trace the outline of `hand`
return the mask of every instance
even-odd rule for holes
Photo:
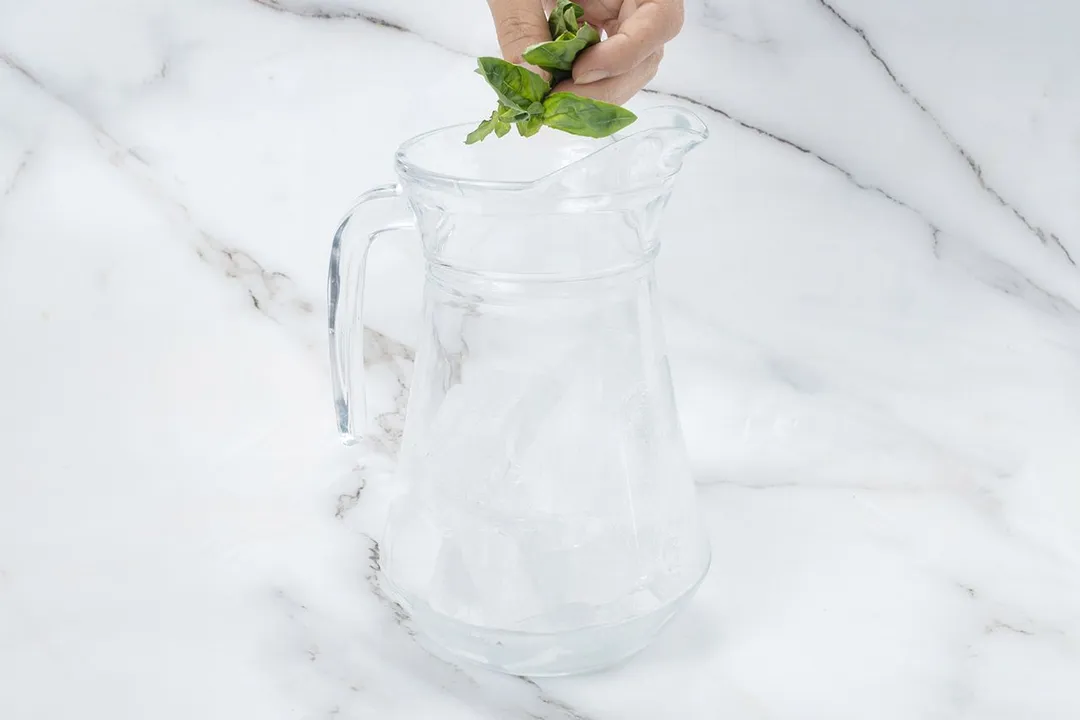
[[[683,0],[576,0],[585,10],[584,20],[607,33],[608,38],[583,52],[574,63],[572,79],[559,84],[553,91],[566,91],[620,105],[630,99],[655,76],[662,56],[664,44],[675,37],[681,29],[684,17]],[[488,0],[504,59],[521,64],[523,51],[530,45],[551,40],[545,13],[555,5],[555,0]]]

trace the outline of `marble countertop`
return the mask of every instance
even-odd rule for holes
[[[713,136],[688,162],[668,213],[659,276],[677,397],[716,558],[693,606],[633,662],[603,674],[538,682],[450,665],[427,655],[371,583],[386,489],[408,383],[421,273],[417,249],[386,242],[372,253],[368,294],[372,378],[383,443],[360,451],[341,448],[334,433],[325,344],[325,271],[332,228],[357,193],[390,179],[394,146],[420,131],[487,115],[488,91],[471,72],[474,56],[495,52],[485,3],[460,0],[54,0],[0,4],[0,714],[6,719],[375,718],[618,720],[669,718],[1050,720],[1080,717],[1080,147],[1080,6],[1059,1],[695,0],[651,88],[630,105],[675,101],[697,109]]]

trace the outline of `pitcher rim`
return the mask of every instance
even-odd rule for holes
[[[535,186],[552,177],[590,158],[596,153],[620,144],[643,133],[667,130],[676,130],[696,135],[698,139],[695,145],[709,138],[709,127],[694,113],[676,105],[661,105],[649,108],[650,111],[675,110],[683,117],[692,118],[696,128],[681,127],[675,124],[648,127],[621,136],[599,149],[562,167],[530,180],[486,180],[455,175],[429,169],[408,159],[408,151],[423,141],[439,134],[474,129],[476,123],[458,123],[433,129],[414,136],[401,143],[395,152],[394,161],[397,174],[403,179],[418,179],[488,191],[521,191]],[[600,193],[606,196],[621,195],[640,191],[651,186],[664,184],[679,172],[677,168],[666,174],[658,177],[648,183],[641,183],[612,192]]]

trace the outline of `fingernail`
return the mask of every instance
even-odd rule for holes
[[[601,69],[597,69],[582,73],[581,75],[574,78],[575,83],[580,84],[590,84],[605,79],[611,75],[608,71]]]

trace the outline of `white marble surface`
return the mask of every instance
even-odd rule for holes
[[[333,432],[324,337],[324,272],[332,227],[356,193],[388,179],[395,144],[424,129],[486,115],[488,92],[470,71],[474,55],[495,50],[485,3],[460,0],[0,0],[0,717],[11,720],[75,718],[520,718],[616,720],[668,718],[1049,720],[1080,717],[1080,109],[1080,8],[1059,0],[695,0],[657,79],[632,105],[682,98],[698,107],[713,137],[690,161],[668,215],[660,272],[677,392],[715,553],[713,569],[690,611],[634,662],[602,675],[536,682],[445,665],[420,649],[369,580],[408,369],[420,273],[417,249],[388,243],[373,252],[369,307],[383,448],[358,453],[340,448]]]

